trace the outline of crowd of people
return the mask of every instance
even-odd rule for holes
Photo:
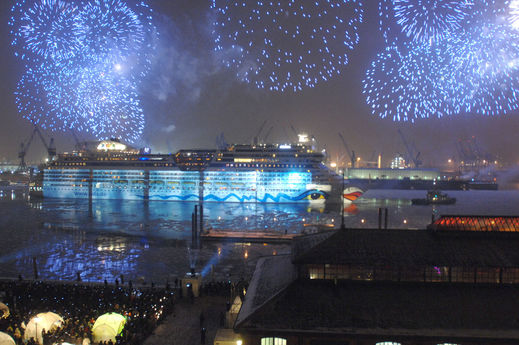
[[[92,328],[97,318],[105,313],[114,312],[122,315],[127,319],[123,330],[112,343],[124,345],[142,344],[143,340],[148,337],[163,319],[172,311],[177,294],[175,288],[154,286],[142,288],[135,288],[129,284],[129,286],[101,284],[62,283],[19,280],[15,281],[0,282],[0,300],[9,306],[10,312],[8,317],[0,320],[0,331],[10,334],[18,345],[24,343],[24,335],[25,327],[31,318],[42,312],[51,311],[61,316],[64,321],[59,328],[45,331],[42,337],[43,345],[60,344],[64,342],[75,344],[93,343]],[[38,343],[36,339],[26,339],[25,344],[34,345]],[[111,342],[101,342],[102,345],[108,344]]]
[[[25,328],[29,321],[39,313],[51,311],[61,316],[64,320],[59,328],[50,330],[40,330],[43,345],[61,344],[65,342],[73,344],[128,345],[142,344],[145,340],[173,309],[176,298],[189,297],[182,295],[181,281],[177,279],[173,282],[162,287],[156,287],[153,283],[149,286],[134,287],[130,280],[126,285],[116,280],[112,286],[106,281],[102,284],[74,282],[49,282],[24,280],[20,278],[20,280],[0,281],[0,300],[9,306],[10,312],[8,318],[0,318],[0,330],[12,336],[17,345],[38,345],[38,340],[33,338],[24,339]],[[102,315],[110,312],[121,314],[126,318],[126,323],[121,334],[112,341],[94,343],[92,329],[97,318]],[[242,280],[238,282],[224,281],[206,282],[200,286],[200,295],[223,296],[227,298],[227,311],[230,306],[232,296],[243,295],[248,285]]]

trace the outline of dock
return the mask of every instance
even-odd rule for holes
[[[290,243],[296,236],[300,236],[302,234],[262,231],[244,231],[222,230],[213,230],[204,231],[200,236],[201,240],[214,241],[248,242],[255,243]]]

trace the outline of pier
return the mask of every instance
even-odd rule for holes
[[[289,243],[296,237],[302,235],[302,234],[259,231],[245,231],[223,230],[213,230],[204,231],[200,236],[201,240],[214,241],[224,241],[241,242],[264,243]]]

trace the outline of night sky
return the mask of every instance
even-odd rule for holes
[[[394,122],[371,114],[362,91],[362,80],[367,67],[385,45],[378,28],[377,2],[364,1],[364,20],[360,28],[360,43],[349,55],[350,61],[339,76],[297,93],[290,92],[278,93],[257,89],[252,85],[237,81],[232,70],[227,69],[215,60],[212,54],[211,25],[212,14],[207,0],[148,0],[149,5],[156,11],[156,25],[161,35],[157,56],[151,71],[139,88],[146,120],[143,138],[136,146],[150,146],[154,152],[172,152],[187,148],[216,148],[215,137],[223,132],[228,143],[250,143],[266,119],[263,135],[273,126],[268,141],[281,142],[294,139],[291,126],[315,136],[321,147],[325,147],[333,158],[345,154],[338,133],[342,132],[349,146],[365,159],[369,159],[375,153],[381,153],[385,165],[397,153],[405,153],[405,149],[397,132],[399,128],[418,149],[426,166],[442,164],[450,157],[457,158],[456,142],[474,136],[482,148],[498,156],[501,161],[516,164],[519,160],[518,146],[519,112],[493,117],[472,114],[458,115],[441,119],[423,119],[414,124]],[[0,131],[0,160],[16,162],[20,143],[30,136],[32,125],[18,114],[13,93],[24,69],[22,62],[14,56],[11,46],[8,23],[12,1],[0,1],[1,43],[4,48],[3,61],[0,67],[2,116]],[[43,131],[46,136],[55,138],[58,152],[72,150],[74,143],[72,133]],[[37,139],[27,155],[29,161],[37,161],[44,157],[44,150]],[[80,140],[92,139],[78,133]]]

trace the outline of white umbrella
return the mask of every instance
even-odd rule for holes
[[[24,334],[24,339],[28,340],[33,337],[37,342],[41,344],[43,343],[42,335],[42,331],[44,328],[46,332],[53,331],[59,327],[63,324],[63,318],[57,314],[50,312],[45,313],[40,313],[31,319],[27,325]]]
[[[16,345],[16,344],[12,337],[6,333],[2,332],[0,332],[0,345]]]
[[[126,318],[120,314],[114,313],[108,313],[101,316],[96,320],[92,329],[93,340],[96,344],[101,341],[110,341],[115,342],[115,337],[121,333],[123,329],[126,322]]]

